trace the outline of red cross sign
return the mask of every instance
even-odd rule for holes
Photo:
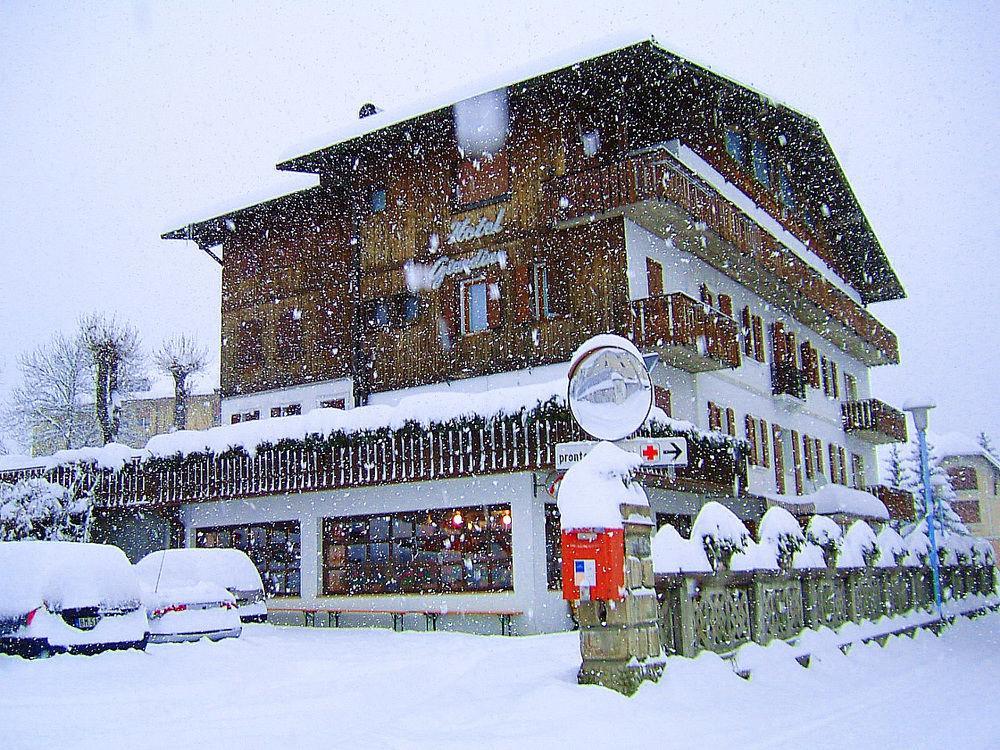
[[[646,444],[644,448],[641,450],[641,454],[647,461],[652,462],[658,457],[660,452],[657,447],[652,444]]]

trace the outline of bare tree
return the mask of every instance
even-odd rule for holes
[[[79,338],[56,334],[46,343],[18,357],[17,366],[20,373],[20,384],[12,389],[0,413],[0,421],[5,429],[18,437],[23,444],[32,446],[34,451],[51,452],[62,449],[70,449],[96,444],[99,432],[88,394],[92,375],[89,353]]]
[[[80,319],[81,339],[90,355],[94,373],[95,415],[100,428],[103,445],[117,440],[121,424],[121,401],[128,393],[137,389],[142,377],[142,355],[137,331],[126,323],[119,323],[115,318],[95,313]]]
[[[182,334],[165,341],[155,355],[155,362],[158,368],[172,377],[174,381],[174,412],[173,429],[182,430],[187,428],[187,402],[191,389],[191,376],[203,371],[207,364],[208,354],[206,349],[198,345],[196,339]]]

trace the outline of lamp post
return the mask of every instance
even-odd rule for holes
[[[917,432],[924,501],[924,508],[930,545],[930,559],[932,571],[935,602],[939,617],[942,618],[942,602],[940,582],[939,560],[934,521],[935,511],[933,506],[926,432],[930,410],[936,406],[931,400],[911,400],[904,404],[903,408],[911,414]]]

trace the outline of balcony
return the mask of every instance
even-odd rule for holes
[[[772,370],[772,393],[777,397],[786,397],[800,401],[805,401],[808,378],[804,371],[793,365],[782,363],[774,363]]]
[[[659,235],[673,237],[676,244],[763,296],[769,302],[788,310],[803,324],[826,332],[831,341],[871,367],[899,362],[897,337],[871,314],[762,229],[740,209],[694,177],[664,148],[549,180],[543,184],[543,202],[545,219],[554,227],[564,227],[621,214]],[[676,232],[678,226],[694,226],[693,232]]]
[[[900,411],[876,399],[859,400],[842,403],[842,419],[845,432],[874,444],[901,443],[907,441],[907,429],[905,415]]]
[[[632,323],[631,338],[638,347],[655,350],[665,364],[693,373],[733,368],[740,366],[740,352],[737,323],[729,317],[680,291],[639,300],[632,303]]]
[[[912,521],[915,517],[913,495],[905,490],[884,485],[877,485],[869,488],[869,492],[874,495],[886,506],[891,519],[895,520]]]

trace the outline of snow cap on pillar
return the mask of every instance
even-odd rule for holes
[[[642,464],[642,459],[637,454],[625,451],[609,442],[600,442],[581,460],[568,470],[560,485],[557,501],[562,529],[612,529],[624,527],[619,506],[624,503],[648,507],[648,500],[640,483],[632,481],[632,475]]]

